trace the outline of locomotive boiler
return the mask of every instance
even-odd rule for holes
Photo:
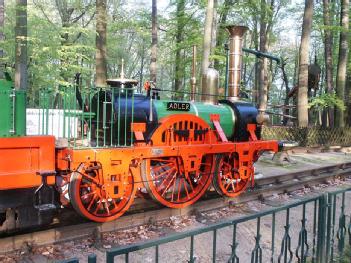
[[[253,104],[239,100],[239,94],[242,59],[242,38],[248,28],[240,26],[229,26],[230,42],[229,77],[229,94],[223,99],[218,100],[218,73],[210,67],[203,77],[199,100],[181,101],[160,99],[158,88],[148,84],[147,95],[136,92],[137,81],[124,78],[122,73],[121,78],[108,80],[109,87],[98,88],[93,91],[75,87],[57,91],[45,97],[56,99],[59,95],[63,103],[45,103],[42,98],[39,109],[26,109],[22,93],[12,89],[11,82],[6,80],[0,81],[0,99],[6,100],[8,110],[1,113],[7,120],[0,137],[0,231],[4,232],[48,223],[62,206],[71,207],[79,214],[92,221],[104,222],[116,219],[128,210],[136,196],[150,196],[152,200],[172,208],[180,208],[191,205],[199,199],[211,185],[220,195],[235,197],[254,184],[254,163],[263,151],[278,151],[278,141],[264,141],[260,139],[260,127],[266,118]],[[38,115],[37,132],[41,134],[36,136],[25,134],[22,122],[29,110]],[[59,128],[60,132],[54,133],[55,127]]]

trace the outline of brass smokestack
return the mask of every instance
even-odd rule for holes
[[[202,76],[202,92],[201,101],[206,103],[217,104],[218,100],[219,79],[219,75],[218,71],[211,67],[210,66]]]
[[[238,100],[239,96],[241,76],[242,56],[242,51],[243,37],[248,28],[244,26],[239,26],[231,25],[226,27],[226,28],[229,33],[230,41],[229,46],[230,50],[229,57],[229,69],[228,100]]]

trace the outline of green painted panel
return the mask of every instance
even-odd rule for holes
[[[26,135],[26,92],[22,90],[18,90],[20,91],[16,91],[16,101],[15,120],[15,135],[18,136],[22,136]]]
[[[10,134],[10,130],[12,126],[12,109],[11,111],[12,106],[10,102],[10,92],[11,91],[7,90],[0,89],[0,106],[1,104],[0,113],[0,137],[8,137]]]
[[[154,105],[156,109],[158,118],[160,119],[167,116],[177,114],[192,114],[196,115],[200,117],[204,120],[213,128],[214,128],[210,120],[210,114],[220,114],[220,122],[221,126],[225,133],[228,138],[232,136],[234,132],[235,116],[234,112],[228,105],[222,104],[215,105],[206,103],[198,102],[188,102],[191,104],[190,111],[176,111],[172,110],[172,111],[167,110],[167,103],[171,101],[159,100],[155,100]]]
[[[25,91],[15,91],[15,95],[14,99],[15,105],[15,111],[13,108],[13,82],[1,79],[0,82],[0,106],[1,104],[0,113],[0,137],[20,136],[25,135],[26,131],[26,95]],[[15,114],[15,116],[12,115]]]

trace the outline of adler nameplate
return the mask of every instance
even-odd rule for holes
[[[190,103],[180,102],[167,102],[167,110],[172,111],[190,111]]]

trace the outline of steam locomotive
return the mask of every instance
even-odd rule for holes
[[[149,85],[147,95],[136,93],[137,81],[123,78],[108,80],[109,87],[98,89],[94,92],[85,92],[76,88],[72,93],[55,93],[66,99],[65,106],[73,102],[75,106],[63,110],[60,106],[36,109],[39,116],[39,135],[26,135],[26,94],[22,91],[15,90],[11,81],[7,79],[0,80],[0,101],[3,105],[0,114],[0,233],[9,232],[16,230],[50,223],[58,210],[64,206],[73,207],[78,214],[92,221],[103,222],[114,220],[124,214],[132,204],[135,196],[148,196],[155,201],[172,208],[180,208],[188,206],[199,200],[211,184],[220,195],[235,197],[254,184],[254,163],[263,151],[278,151],[278,141],[260,141],[260,127],[267,117],[252,104],[239,100],[240,75],[242,60],[242,38],[247,28],[240,26],[229,26],[230,40],[229,81],[229,94],[224,100],[218,100],[218,73],[213,69],[209,69],[203,77],[202,94],[200,102],[196,100],[192,89],[192,101],[159,100],[159,90]],[[52,130],[55,125],[62,129],[60,134],[53,134]]]

